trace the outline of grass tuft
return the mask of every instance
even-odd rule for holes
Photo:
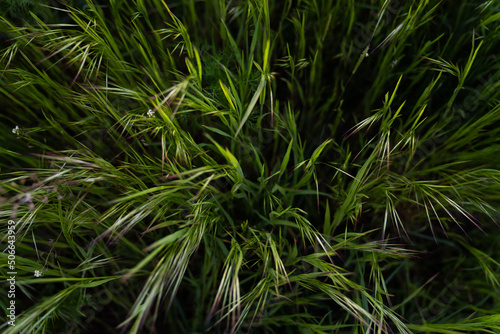
[[[498,249],[500,208],[500,69],[495,49],[500,41],[499,8],[497,2],[305,0],[236,1],[88,0],[34,2],[25,0],[0,2],[0,100],[3,112],[0,116],[0,228],[5,252],[0,253],[2,285],[0,305],[5,310],[12,299],[8,294],[9,262],[8,243],[15,235],[16,319],[13,327],[2,314],[3,333],[79,332],[224,333],[497,333],[500,329],[500,254]]]

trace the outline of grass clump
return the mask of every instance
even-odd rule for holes
[[[51,19],[34,15],[20,23],[7,14],[2,18],[1,85],[1,143],[0,215],[5,236],[9,219],[16,221],[17,326],[2,325],[5,333],[102,331],[195,333],[200,332],[334,333],[494,333],[500,330],[498,223],[500,217],[499,68],[494,49],[500,40],[499,9],[495,2],[409,1],[207,1],[119,0],[45,4]],[[7,253],[2,253],[1,275],[7,276]],[[7,292],[2,292],[1,307],[7,308]],[[43,277],[32,277],[35,270],[42,271]]]

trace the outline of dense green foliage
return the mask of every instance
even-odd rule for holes
[[[151,332],[158,333],[244,332],[269,333],[455,333],[500,331],[500,211],[500,65],[497,54],[500,43],[500,4],[496,1],[241,0],[237,1],[91,0],[41,3],[4,1],[0,63],[0,169],[0,213],[2,245],[6,245],[9,219],[16,221],[16,327],[2,317],[5,333]],[[5,288],[9,261],[5,252],[0,255],[0,271]],[[7,289],[0,290],[2,310],[8,306]],[[43,277],[32,276],[39,269]]]

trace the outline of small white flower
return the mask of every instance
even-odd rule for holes
[[[39,270],[35,270],[34,272],[34,276],[37,277],[43,276],[42,275]]]
[[[370,45],[369,45],[363,50],[362,55],[362,57],[369,57],[369,53],[368,52],[370,48]]]
[[[20,130],[18,126],[16,124],[16,126],[13,130],[12,128],[12,133],[17,134],[19,134]]]
[[[149,109],[147,113],[148,117],[152,117],[154,115],[155,111],[151,109]]]
[[[27,193],[23,196],[25,197],[21,200],[21,203],[26,203],[30,202],[30,204],[33,200],[33,195],[31,193]]]
[[[394,60],[393,62],[392,60],[391,66],[392,68],[396,66],[398,62],[398,60]]]

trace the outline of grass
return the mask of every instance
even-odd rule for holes
[[[0,210],[3,244],[7,245],[8,220],[16,221],[16,326],[9,326],[4,316],[1,327],[5,333],[113,332],[230,333],[494,333],[500,331],[499,207],[500,202],[499,85],[500,70],[495,49],[500,41],[499,8],[495,1],[322,1],[233,1],[89,0],[85,1],[3,2],[0,96],[3,111],[0,124]],[[7,309],[8,252],[2,252],[0,270],[6,288],[1,291],[0,308]]]

